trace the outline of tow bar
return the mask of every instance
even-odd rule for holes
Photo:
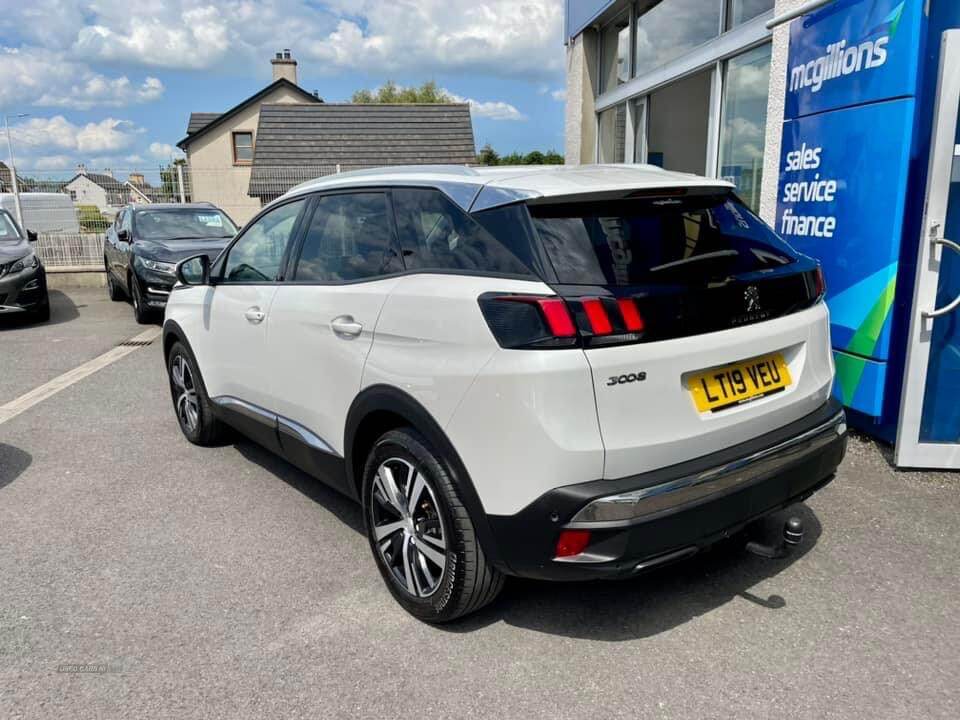
[[[803,541],[804,531],[802,520],[796,517],[790,517],[784,524],[781,538],[772,544],[766,544],[756,541],[749,541],[745,546],[747,551],[764,558],[772,559],[785,557],[793,547],[798,545]]]

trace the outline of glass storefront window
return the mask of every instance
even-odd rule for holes
[[[738,193],[747,205],[756,212],[759,207],[764,155],[765,133],[771,48],[769,43],[727,60],[720,128],[720,176],[736,185]]]
[[[630,36],[629,23],[629,14],[626,13],[604,27],[601,36],[601,92],[608,92],[629,79],[629,40]]]
[[[726,0],[664,0],[643,13],[643,7],[636,23],[636,43],[635,52],[636,74],[640,76],[682,55],[688,51],[719,35],[722,3]]]
[[[622,103],[614,107],[609,108],[601,112],[598,119],[600,144],[599,145],[598,162],[603,163],[625,163],[626,117],[626,104]]]
[[[673,171],[694,173],[703,175],[706,167],[707,143],[709,133],[712,68],[675,81],[652,92],[648,98],[647,117],[647,162]]]
[[[752,19],[765,12],[774,8],[775,0],[729,0],[729,5],[727,19],[727,29],[731,29]]]

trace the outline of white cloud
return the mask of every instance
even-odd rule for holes
[[[168,143],[152,142],[148,148],[150,155],[158,159],[167,160],[174,156],[182,157],[182,153],[179,149]]]
[[[540,78],[562,71],[562,3],[546,0],[400,0],[388,3],[371,0],[336,0],[330,4],[339,16],[336,28],[307,48],[308,55],[320,61],[330,70],[355,69],[378,73],[416,70],[473,71],[502,76]]]
[[[81,155],[87,155],[93,153],[112,153],[124,150],[132,146],[141,131],[128,121],[108,117],[98,122],[91,122],[84,125],[76,125],[60,115],[49,118],[33,118],[11,127],[11,134],[16,145],[28,148],[28,155],[46,155],[43,151],[56,150],[72,151]]]
[[[513,105],[503,101],[478,101],[471,98],[467,98],[445,91],[454,102],[467,103],[470,105],[471,113],[476,117],[481,117],[495,120],[518,121],[524,121],[528,119],[527,116],[522,113]]]
[[[68,55],[75,63],[122,63],[136,66],[198,70],[216,67],[267,76],[266,59],[282,47],[290,47],[312,75],[358,69],[383,77],[393,74],[473,71],[498,76],[545,81],[563,71],[562,3],[554,0],[333,0],[318,5],[314,0],[206,0],[201,4],[188,0],[141,3],[133,13],[129,0],[101,0],[81,6],[68,0],[35,0],[6,10],[0,24],[0,37],[20,37],[32,45]]]
[[[566,89],[558,89],[551,92],[551,96],[554,100],[561,101],[566,101]]]
[[[99,106],[114,107],[158,100],[164,93],[164,85],[158,78],[147,76],[138,86],[125,75],[109,76],[93,71],[85,64],[72,61],[63,54],[34,48],[4,48],[0,49],[0,106],[19,107],[30,105],[38,107],[57,107],[86,110]]]

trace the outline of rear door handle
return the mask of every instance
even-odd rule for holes
[[[264,320],[265,314],[259,307],[253,306],[244,313],[245,318],[252,324],[259,324]]]
[[[346,338],[354,338],[361,334],[363,327],[361,323],[355,321],[353,317],[349,315],[344,315],[334,318],[331,322],[331,328],[336,335]]]

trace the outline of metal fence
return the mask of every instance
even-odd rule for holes
[[[45,266],[49,268],[76,267],[85,267],[98,268],[103,267],[103,250],[104,234],[73,234],[41,233],[35,246],[35,251]]]
[[[229,214],[239,226],[245,224],[266,204],[303,182],[344,171],[363,168],[332,166],[275,167],[236,166],[221,168],[197,168],[181,163],[148,170],[134,169],[79,168],[59,171],[16,169],[25,228],[38,231],[37,253],[48,267],[81,266],[102,267],[104,235],[121,208],[129,204],[210,202]],[[15,205],[8,182],[0,176],[0,206],[15,214]]]

